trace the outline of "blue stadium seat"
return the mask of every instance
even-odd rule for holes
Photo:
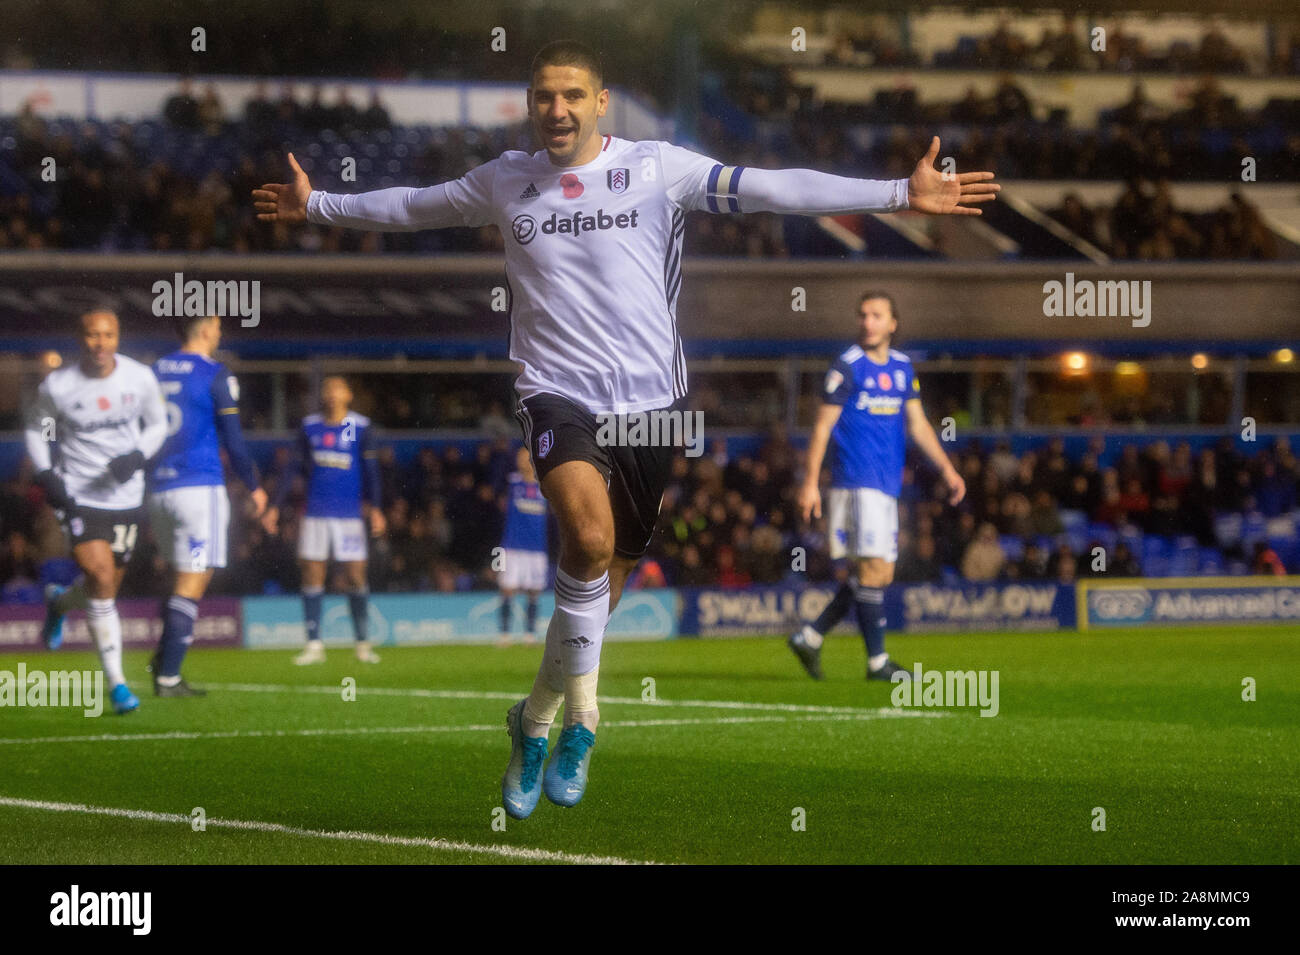
[[[1150,535],[1140,539],[1140,554],[1143,560],[1152,557],[1168,557],[1172,549],[1170,539],[1159,535]],[[1125,537],[1126,542],[1129,537]]]
[[[1263,516],[1255,511],[1246,515],[1243,520],[1241,543],[1245,549],[1249,549],[1258,541],[1266,539],[1267,535],[1267,522]]]
[[[1086,511],[1074,509],[1061,509],[1058,513],[1062,525],[1066,531],[1077,529],[1084,530],[1088,524]]]
[[[1078,553],[1087,549],[1091,539],[1086,532],[1086,528],[1076,528],[1068,530],[1064,535],[1058,535],[1058,540],[1063,538],[1073,552]]]
[[[1208,576],[1221,576],[1227,572],[1227,566],[1222,554],[1216,547],[1202,547],[1199,552],[1198,574]]]
[[[1118,539],[1118,534],[1113,526],[1101,523],[1090,523],[1087,527],[1087,536],[1090,540],[1095,540],[1108,550],[1113,549]]]
[[[1214,522],[1214,530],[1216,539],[1221,546],[1227,547],[1239,543],[1242,537],[1243,520],[1241,514],[1237,513],[1216,515]]]
[[[999,542],[1003,551],[1009,561],[1018,561],[1022,559],[1024,555],[1025,547],[1023,540],[1019,537],[1015,535],[1000,535]]]

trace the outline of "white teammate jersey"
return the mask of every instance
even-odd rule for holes
[[[115,355],[115,368],[106,378],[87,377],[77,362],[51,372],[40,385],[28,418],[25,446],[38,472],[52,467],[63,479],[68,493],[79,506],[121,511],[141,507],[145,484],[143,468],[120,485],[108,470],[109,461],[138,449],[147,460],[160,450],[167,432],[166,413],[161,391],[153,371],[146,365],[119,353]],[[52,459],[51,438],[57,442],[58,460]]]
[[[906,208],[906,180],[883,182],[849,179],[803,170],[770,171],[731,166],[663,141],[629,141],[606,135],[601,152],[588,164],[565,167],[554,165],[546,152],[509,151],[453,181],[424,189],[388,189],[349,197],[313,191],[306,206],[309,221],[370,229],[413,229],[496,224],[503,233],[511,312],[510,357],[523,366],[515,387],[522,398],[548,392],[572,400],[594,414],[662,409],[687,393],[686,366],[675,315],[682,274],[682,244],[686,213],[772,211],[814,214]]]

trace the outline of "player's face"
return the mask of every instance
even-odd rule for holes
[[[859,306],[858,316],[859,320],[859,344],[865,348],[876,348],[888,342],[896,329],[896,324],[888,299],[868,299]]]
[[[595,155],[586,155],[596,147],[597,119],[605,114],[609,97],[608,90],[596,90],[591,72],[581,67],[552,65],[541,68],[536,74],[528,91],[528,106],[534,131],[555,165],[577,165],[591,160]]]
[[[321,395],[323,407],[332,417],[347,411],[352,399],[352,394],[346,382],[341,379],[331,378],[323,382]]]
[[[119,343],[119,324],[116,316],[109,312],[92,312],[83,316],[81,322],[81,343],[83,364],[92,373],[107,374],[112,370]]]

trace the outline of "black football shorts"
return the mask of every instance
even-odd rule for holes
[[[77,505],[65,512],[64,520],[73,546],[92,540],[103,540],[108,542],[116,565],[120,567],[128,563],[135,547],[143,517],[143,508],[116,510],[90,508]]]
[[[517,412],[539,481],[560,464],[577,460],[589,462],[606,478],[614,520],[616,556],[635,561],[645,554],[654,531],[676,448],[670,445],[654,444],[635,446],[625,442],[600,440],[601,432],[627,435],[626,423],[621,432],[609,419],[603,420],[570,400],[553,394],[540,394],[521,400]],[[680,412],[683,401],[672,407]]]

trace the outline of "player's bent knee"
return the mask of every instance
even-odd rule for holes
[[[860,586],[879,589],[889,586],[893,579],[893,565],[883,561],[882,560],[865,560],[860,563],[857,570],[857,580]]]
[[[614,545],[612,533],[597,524],[591,523],[575,529],[564,537],[564,545],[565,557],[601,572],[607,570],[614,556]]]

